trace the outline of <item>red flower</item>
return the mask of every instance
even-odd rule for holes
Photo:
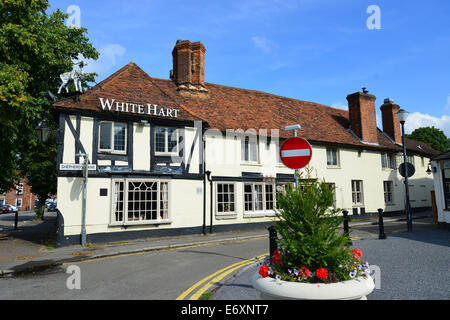
[[[361,250],[355,248],[351,250],[354,258],[359,262],[360,261],[360,257],[362,257],[362,255],[363,255]]]
[[[300,275],[305,278],[311,277],[310,276],[310,271],[309,269],[305,267],[301,267],[300,270]]]
[[[277,264],[281,262],[281,252],[279,250],[275,250],[272,258],[272,262],[275,264]]]
[[[264,278],[268,276],[268,266],[264,264],[264,265],[260,267],[259,274]]]
[[[317,270],[316,271],[316,276],[320,279],[327,279],[328,273],[328,272],[325,268],[321,268]]]

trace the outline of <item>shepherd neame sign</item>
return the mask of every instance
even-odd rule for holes
[[[148,104],[144,105],[117,101],[114,99],[109,99],[99,98],[101,104],[102,110],[115,111],[120,112],[133,113],[147,115],[163,117],[177,118],[179,110],[176,109],[159,107],[158,105],[154,104]]]

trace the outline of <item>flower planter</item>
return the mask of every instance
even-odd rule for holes
[[[252,282],[253,287],[259,291],[263,299],[288,300],[367,300],[366,296],[372,292],[375,287],[372,277],[361,277],[351,280],[328,284],[320,283],[309,283],[291,282],[279,280],[269,277],[262,278],[258,273],[254,274]]]

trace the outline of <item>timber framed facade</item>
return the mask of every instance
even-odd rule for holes
[[[192,43],[186,40],[177,42],[173,51],[174,69],[170,80],[152,78],[135,64],[131,62],[74,100],[69,98],[56,102],[54,108],[59,124],[58,153],[58,208],[59,212],[58,245],[76,244],[80,241],[83,178],[81,170],[70,170],[70,164],[80,164],[78,153],[87,153],[93,169],[89,171],[86,222],[88,241],[95,242],[157,236],[247,229],[271,225],[276,211],[276,193],[287,183],[294,182],[294,171],[283,166],[279,158],[279,146],[289,135],[282,130],[285,126],[298,123],[303,127],[298,134],[308,140],[313,148],[312,166],[318,178],[322,178],[335,187],[335,205],[356,214],[374,213],[381,207],[386,213],[402,212],[404,208],[404,185],[397,169],[402,160],[395,113],[399,106],[387,99],[381,107],[383,114],[383,130],[376,127],[375,96],[364,91],[348,95],[349,111],[337,109],[315,103],[282,97],[258,91],[241,89],[206,83],[204,79],[204,46],[199,42]],[[436,151],[422,143],[407,139],[408,155],[416,167],[416,175],[410,179],[412,206],[417,210],[431,207],[430,192],[434,181],[425,173],[429,161]]]

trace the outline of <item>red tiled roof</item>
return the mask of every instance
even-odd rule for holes
[[[367,148],[380,148],[400,152],[400,147],[378,129],[378,145],[364,143],[348,130],[349,126],[349,114],[347,110],[337,109],[316,103],[298,100],[258,91],[229,87],[215,84],[205,83],[205,87],[208,91],[208,98],[193,98],[180,95],[174,82],[170,80],[153,78],[148,75],[134,63],[130,63],[110,76],[88,91],[80,96],[80,101],[76,103],[71,99],[62,100],[53,105],[58,108],[82,109],[102,112],[98,97],[117,99],[124,102],[157,104],[161,106],[179,109],[179,120],[203,120],[212,128],[221,130],[232,129],[266,129],[270,136],[270,129],[278,129],[281,137],[286,138],[291,137],[292,133],[283,131],[285,126],[300,123],[301,129],[298,135],[314,143],[339,144]],[[406,143],[408,149],[424,155],[433,155],[437,152],[423,143],[408,139]],[[418,143],[423,148],[416,148]]]

